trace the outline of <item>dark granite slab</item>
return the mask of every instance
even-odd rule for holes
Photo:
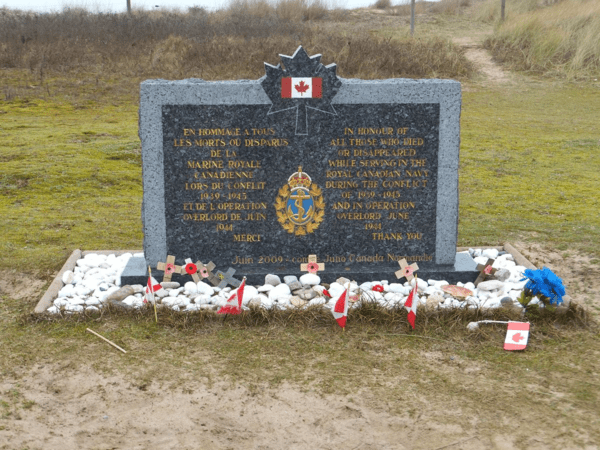
[[[170,253],[180,265],[185,259],[213,261],[221,271],[233,266],[239,276],[247,275],[261,284],[265,274],[297,274],[310,253],[325,263],[327,276],[336,275],[364,281],[392,277],[400,258],[418,262],[424,278],[427,271],[450,282],[455,260],[458,207],[458,158],[460,99],[460,83],[444,80],[394,80],[372,81],[337,79],[334,67],[321,65],[315,56],[296,63],[293,57],[286,57],[290,71],[267,65],[267,76],[255,81],[221,82],[207,83],[197,79],[172,82],[157,80],[142,83],[140,114],[144,187],[143,211],[145,264],[154,267]],[[324,93],[318,98],[282,98],[282,78],[304,76],[308,84],[318,76]]]

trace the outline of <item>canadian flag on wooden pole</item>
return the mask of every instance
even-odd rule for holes
[[[146,287],[145,292],[145,298],[146,302],[150,302],[154,303],[155,302],[154,293],[161,289],[162,287],[155,278],[150,275],[149,276]]]
[[[516,322],[508,321],[508,327],[504,347],[505,350],[521,350],[525,349],[528,341],[528,337],[529,333],[530,325],[529,323],[520,322]]]
[[[417,277],[415,275],[415,286],[411,291],[404,305],[404,306],[408,312],[407,319],[414,330],[415,327],[416,314],[418,301],[419,300],[417,295],[418,283]]]
[[[286,77],[281,79],[282,87],[281,94],[282,98],[322,98],[322,78],[308,78]]]
[[[347,318],[348,308],[348,294],[347,296],[348,289],[346,289],[341,295],[337,301],[332,311],[333,315],[337,322],[339,326],[345,329],[346,322]]]
[[[243,293],[245,285],[246,278],[245,276],[242,282],[236,292],[234,292],[223,307],[217,311],[217,314],[240,314],[242,309],[241,307],[242,305]]]

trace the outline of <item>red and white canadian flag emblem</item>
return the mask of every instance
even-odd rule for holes
[[[415,322],[416,318],[417,306],[419,299],[417,293],[418,285],[417,280],[415,276],[415,286],[411,291],[404,305],[405,308],[408,312],[407,318],[409,322],[413,329],[415,328]]]
[[[348,299],[347,288],[341,295],[337,301],[332,312],[335,319],[340,327],[345,328],[347,318],[348,308]]]
[[[282,98],[322,98],[322,78],[308,78],[286,77],[281,79],[282,87],[281,94]]]
[[[145,289],[145,303],[150,302],[154,303],[155,299],[154,298],[154,293],[161,289],[162,287],[154,277],[149,277],[147,283],[147,285]]]
[[[217,314],[240,314],[242,309],[243,292],[244,290],[246,278],[245,277],[236,292],[233,293],[224,306],[217,311]]]
[[[508,326],[504,347],[505,350],[522,350],[526,348],[529,333],[530,325],[529,323],[519,322],[515,322],[509,321]]]

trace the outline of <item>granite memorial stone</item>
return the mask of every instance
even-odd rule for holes
[[[237,279],[247,275],[249,284],[262,284],[266,273],[281,275],[300,274],[300,265],[307,263],[309,253],[325,264],[324,281],[342,276],[358,281],[393,279],[400,260],[419,263],[419,277],[467,282],[476,279],[475,263],[468,255],[456,254],[458,211],[458,181],[461,87],[457,81],[396,79],[367,81],[337,77],[335,64],[323,66],[320,55],[309,56],[301,46],[292,56],[280,55],[283,66],[265,63],[266,75],[257,80],[207,82],[196,78],[180,81],[148,80],[141,84],[140,113],[144,194],[142,210],[145,260],[132,260],[121,277],[124,282],[135,281],[140,267],[155,266],[169,255],[175,255],[177,264],[184,266],[186,260],[213,261],[219,270],[235,269]]]

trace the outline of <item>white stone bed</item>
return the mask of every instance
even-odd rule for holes
[[[331,309],[349,283],[350,297],[354,302],[351,307],[355,307],[362,301],[372,301],[389,308],[403,306],[415,281],[402,283],[386,280],[367,282],[358,285],[345,279],[339,279],[330,285],[328,291],[330,298],[324,295],[320,277],[313,274],[305,274],[298,279],[293,275],[280,280],[277,276],[267,275],[264,286],[245,286],[242,306],[247,309],[250,303],[266,308],[295,308],[318,304]],[[113,299],[132,308],[140,308],[145,305],[145,286],[134,284],[124,298],[115,298],[115,293],[121,289],[120,275],[129,258],[143,254],[126,253],[119,256],[91,253],[77,260],[75,268],[61,274],[64,285],[46,312],[51,314],[66,313],[97,312]],[[525,267],[516,264],[511,254],[493,249],[468,249],[478,264],[485,264],[488,258],[496,259],[492,267],[498,269],[496,276],[500,279],[491,279],[480,283],[477,288],[471,283],[456,283],[472,291],[473,295],[465,299],[457,299],[442,291],[441,287],[450,283],[443,280],[418,280],[419,303],[434,308],[458,308],[487,309],[508,306],[522,307],[517,300],[528,280],[522,280]],[[177,283],[166,283],[155,295],[157,304],[178,311],[197,311],[203,309],[215,309],[223,305],[235,290],[228,287],[221,289],[201,281],[197,283],[190,280],[181,286]],[[374,285],[381,285],[383,292],[373,291]],[[535,297],[532,304],[538,303]]]

